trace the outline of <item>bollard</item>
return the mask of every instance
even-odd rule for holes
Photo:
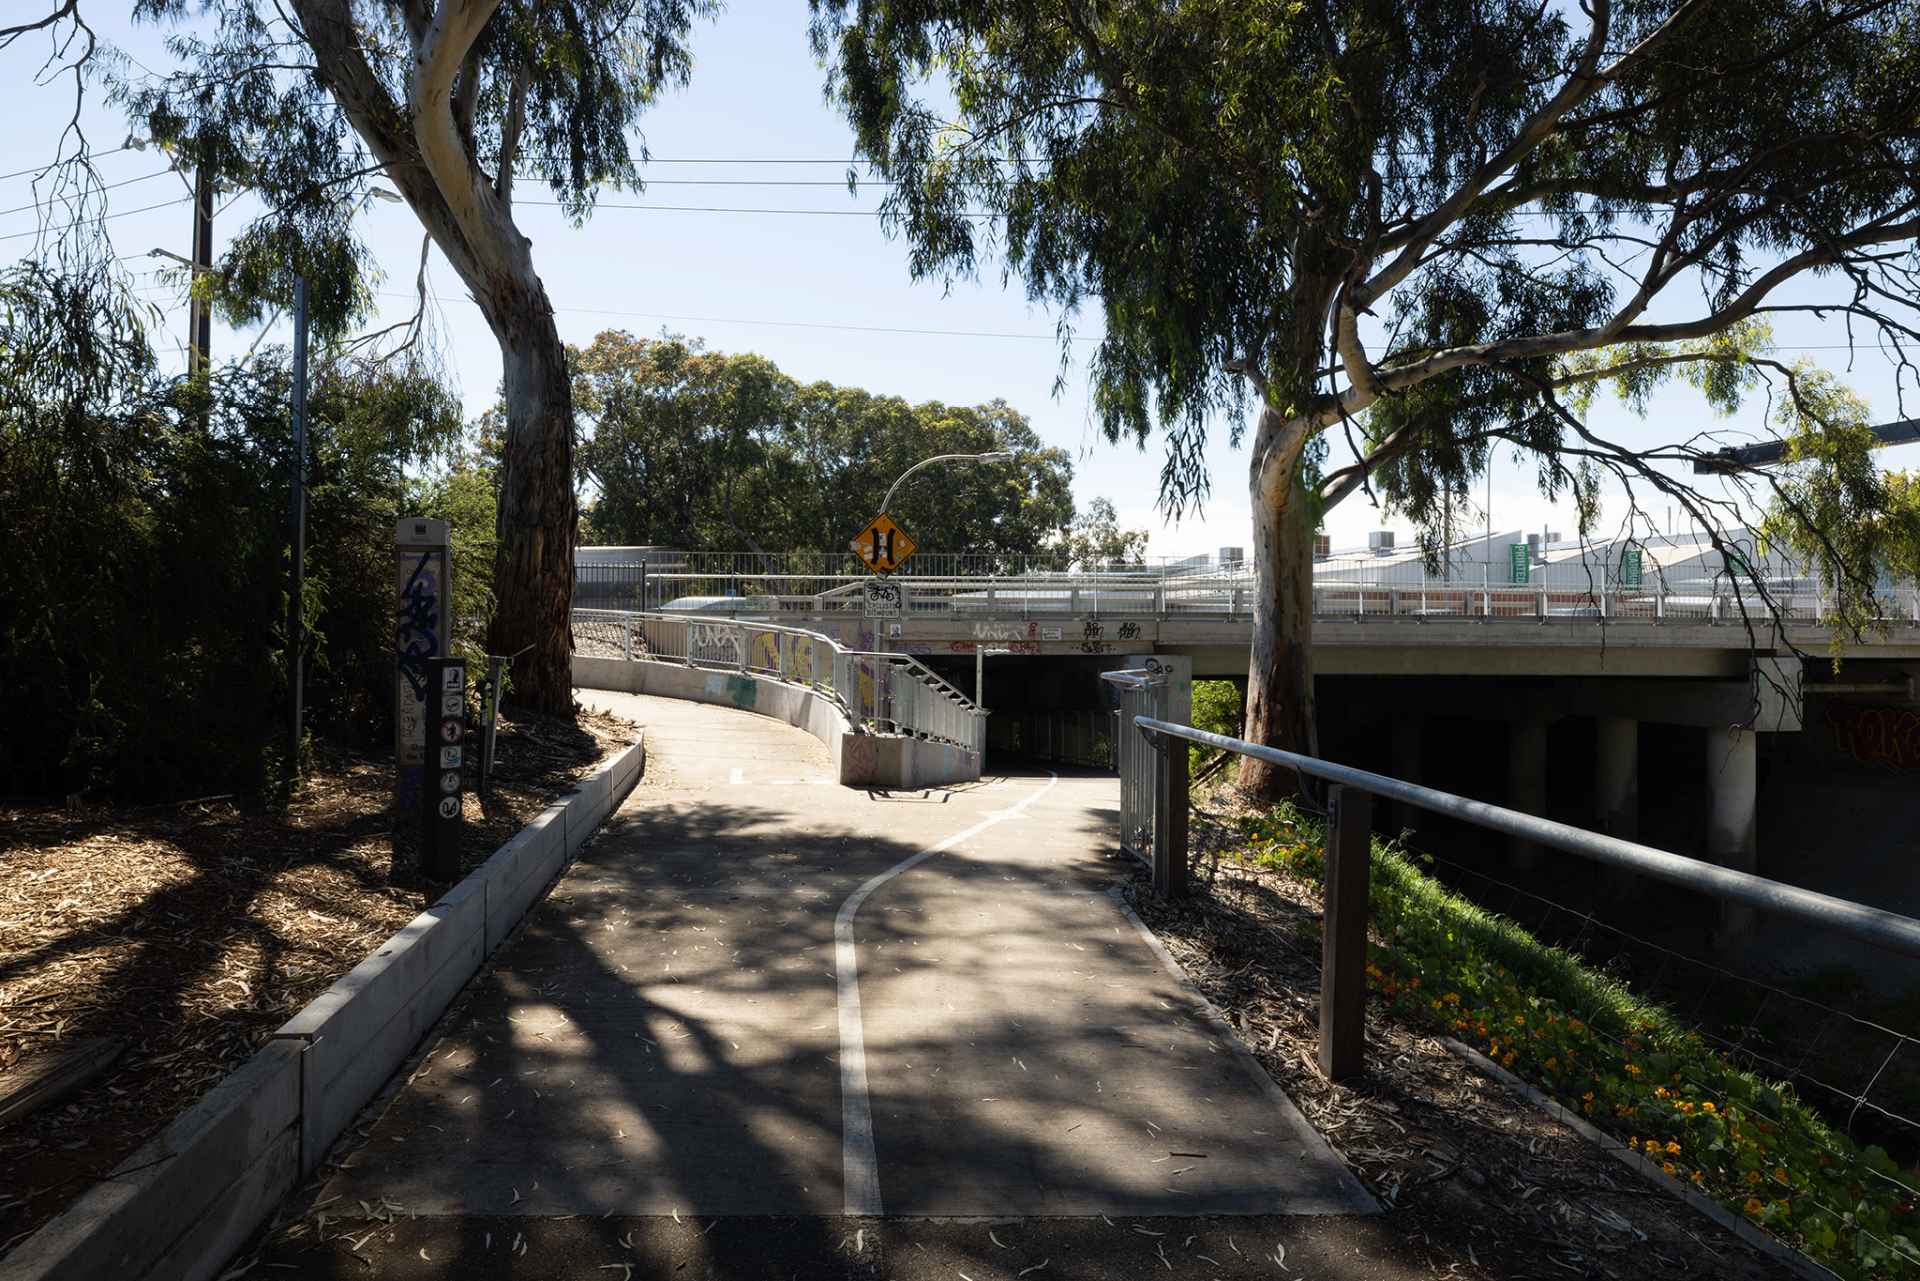
[[[1372,796],[1352,786],[1334,785],[1329,790],[1329,819],[1327,827],[1319,1059],[1323,1074],[1335,1082],[1359,1075],[1364,1069],[1364,1024],[1366,991],[1367,935]]]

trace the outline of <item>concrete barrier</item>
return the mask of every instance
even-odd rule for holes
[[[644,743],[636,743],[587,777],[572,795],[545,810],[482,865],[285,1024],[262,1050],[0,1263],[0,1281],[111,1277],[121,1281],[204,1281],[214,1275],[305,1174],[317,1169],[331,1145],[402,1064],[478,968],[538,899],[600,823],[635,786],[644,769]]]
[[[595,658],[577,655],[571,660],[574,687],[663,696],[732,707],[782,720],[809,733],[828,747],[838,780],[843,786],[912,789],[976,780],[981,774],[977,755],[952,745],[897,735],[875,735],[858,732],[833,700],[811,688],[751,673],[710,670],[674,662]]]

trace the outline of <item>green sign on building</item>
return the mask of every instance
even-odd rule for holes
[[[1637,547],[1628,547],[1623,550],[1620,571],[1620,582],[1623,587],[1638,588],[1643,584],[1643,556],[1642,549]]]
[[[1510,582],[1514,584],[1527,584],[1530,580],[1530,549],[1526,543],[1509,544],[1509,558]]]

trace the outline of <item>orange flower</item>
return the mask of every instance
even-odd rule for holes
[[[1666,1146],[1666,1150],[1669,1154],[1678,1155],[1681,1151],[1681,1147],[1677,1142],[1669,1141]]]
[[[1758,1199],[1754,1198],[1749,1198],[1743,1208],[1746,1213],[1751,1216],[1757,1216],[1763,1211],[1764,1207]]]
[[[1674,1176],[1677,1172],[1675,1165],[1671,1161],[1662,1163],[1662,1170],[1667,1176]]]

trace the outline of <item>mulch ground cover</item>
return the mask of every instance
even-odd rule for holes
[[[221,798],[137,809],[54,810],[0,804],[0,1074],[27,1056],[92,1037],[118,1037],[126,1047],[111,1069],[68,1098],[0,1127],[0,1255],[52,1216],[251,1055],[279,1026],[443,892],[443,887],[392,882],[391,756],[342,754],[323,748],[302,789],[285,812],[248,812]],[[464,875],[616,748],[634,741],[634,727],[613,717],[582,713],[577,722],[502,713],[492,788],[484,799],[469,791],[461,856]]]
[[[1783,1281],[1796,1273],[1756,1253],[1688,1206],[1648,1183],[1572,1131],[1464,1064],[1428,1033],[1396,1023],[1377,1005],[1368,1011],[1366,1076],[1336,1086],[1317,1067],[1321,911],[1319,887],[1227,856],[1237,841],[1230,818],[1242,808],[1230,789],[1210,793],[1192,828],[1200,865],[1190,898],[1172,904],[1154,897],[1144,873],[1135,880],[1135,907],[1206,997],[1231,1021],[1268,1070],[1387,1208],[1389,1223],[1427,1259],[1435,1277],[1586,1278],[1704,1277]]]

